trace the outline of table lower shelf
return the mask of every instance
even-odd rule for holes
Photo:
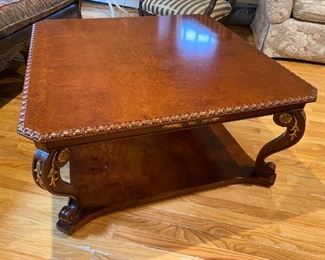
[[[132,204],[139,200],[160,196],[164,194],[178,194],[185,190],[193,189],[199,186],[220,183],[227,183],[242,181],[253,173],[254,161],[248,157],[222,125],[212,128],[206,127],[154,135],[123,139],[117,141],[74,147],[70,148],[70,183],[81,191],[78,197],[81,207],[95,207],[104,205],[115,208],[124,203]]]
[[[158,134],[119,139],[111,141],[68,147],[46,152],[38,149],[35,154],[33,162],[33,176],[37,184],[51,193],[57,195],[66,196],[70,198],[68,205],[62,208],[59,214],[58,228],[69,235],[92,219],[96,217],[111,211],[177,195],[195,192],[204,189],[238,183],[243,183],[270,186],[274,184],[276,176],[274,163],[264,161],[268,156],[294,145],[302,138],[305,128],[305,114],[301,109],[288,112],[274,114],[274,121],[279,125],[287,128],[283,134],[264,145],[259,152],[254,162],[243,150],[222,124],[193,128]],[[69,161],[70,171],[68,180],[61,174],[60,169]]]
[[[58,228],[64,232],[70,233],[94,218],[110,211],[124,208],[155,200],[215,187],[237,183],[253,183],[265,185],[270,185],[269,181],[252,177],[254,175],[253,160],[249,158],[223,126],[219,125],[212,128],[206,127],[155,135],[124,139],[117,141],[80,146],[70,148],[70,183],[79,190],[78,199],[78,206],[81,210],[78,221],[70,225],[63,221],[58,221]]]

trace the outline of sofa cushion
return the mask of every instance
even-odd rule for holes
[[[72,0],[14,0],[0,0],[0,39],[20,29],[41,19],[67,6],[76,1]]]
[[[308,21],[312,22],[325,23],[325,1],[323,0],[296,0],[294,4],[293,13],[293,17],[300,20]]]
[[[142,4],[142,9],[147,12],[152,14],[159,15],[182,15],[199,14],[203,14],[207,8],[211,0],[163,0],[165,1],[159,0],[144,0]],[[224,0],[218,0],[210,17],[218,20],[227,15],[231,12],[231,6],[229,2]]]

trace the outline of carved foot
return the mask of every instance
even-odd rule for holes
[[[72,230],[74,226],[78,221],[80,217],[81,213],[81,209],[78,205],[77,201],[73,200],[75,199],[70,199],[68,205],[64,206],[59,213],[59,221],[57,222],[57,226],[59,230],[63,231],[65,233],[69,234],[73,232]]]
[[[34,179],[37,185],[55,195],[65,196],[69,197],[68,205],[63,207],[59,214],[59,220],[57,224],[58,229],[67,234],[70,234],[91,220],[105,212],[105,207],[83,208],[79,200],[80,196],[80,192],[78,188],[62,180],[60,173],[60,169],[70,160],[70,152],[68,149],[56,150],[47,152],[37,149],[34,156],[33,161],[32,171]]]
[[[71,234],[90,221],[95,218],[106,213],[109,209],[110,208],[100,207],[92,207],[86,208],[80,207],[76,201],[72,199],[71,198],[67,206],[64,206],[61,210],[59,214],[59,220],[57,223],[57,228],[64,233],[69,235]]]
[[[59,218],[61,222],[62,221],[67,224],[72,224],[76,222],[77,221],[80,214],[80,209],[76,201],[71,199],[70,200],[67,206],[64,206],[61,210],[59,214]]]
[[[62,180],[60,173],[60,169],[68,162],[70,157],[70,153],[68,149],[58,150],[47,152],[37,149],[34,156],[33,163],[32,171],[34,179],[37,185],[55,195],[68,196],[70,199],[68,205],[63,208],[59,214],[59,218],[62,225],[72,225],[77,222],[80,214],[80,210],[78,204],[79,190],[75,187],[68,183]]]
[[[281,135],[275,139],[263,146],[259,153],[255,162],[255,173],[256,177],[260,178],[263,182],[262,184],[270,186],[274,184],[276,177],[275,171],[276,167],[273,162],[265,162],[265,159],[270,155],[290,147],[297,143],[302,137],[304,133],[305,129],[305,123],[306,119],[305,114],[303,110],[297,110],[293,111],[274,114],[273,118],[274,122],[279,125],[287,128],[285,132]]]

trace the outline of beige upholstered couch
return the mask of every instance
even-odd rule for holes
[[[255,17],[251,25],[253,31],[256,47],[270,57],[281,58],[301,59],[316,62],[325,63],[325,0],[260,0]]]

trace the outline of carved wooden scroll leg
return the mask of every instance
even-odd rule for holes
[[[259,153],[255,162],[255,173],[260,180],[262,184],[270,186],[274,184],[276,176],[275,170],[276,166],[273,162],[265,162],[265,159],[270,155],[290,147],[296,144],[302,137],[304,133],[305,129],[305,123],[306,119],[305,114],[303,110],[294,110],[294,111],[278,113],[273,116],[274,122],[279,125],[287,128],[285,132],[281,135],[275,139],[263,146]]]
[[[79,190],[75,187],[68,183],[62,180],[60,174],[60,170],[69,160],[70,154],[69,149],[57,150],[49,152],[45,152],[41,150],[37,149],[34,156],[33,161],[33,168],[32,170],[34,179],[37,185],[55,195],[67,196],[70,198],[68,205],[63,207],[59,214],[59,220],[57,224],[58,228],[64,232],[69,233],[74,231],[70,231],[76,222],[78,222],[81,214],[81,208],[79,204],[78,199]]]

